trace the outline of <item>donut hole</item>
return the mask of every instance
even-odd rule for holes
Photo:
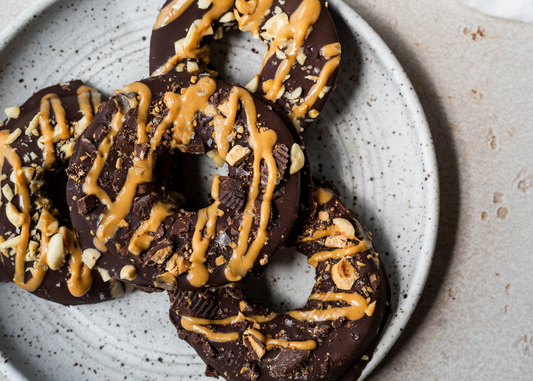
[[[277,313],[284,313],[304,306],[312,291],[315,281],[315,269],[307,263],[306,256],[290,248],[284,247],[277,252],[270,260],[265,269],[264,275],[260,279],[248,277],[244,281],[244,285],[246,293],[254,302],[262,304]]]
[[[171,186],[172,190],[176,190],[184,196],[185,199],[184,210],[197,210],[207,207],[210,203],[209,201],[213,179],[215,175],[226,176],[228,173],[228,167],[226,163],[223,167],[218,167],[206,154],[196,154],[182,153],[177,149],[172,156],[173,166]]]
[[[224,38],[220,40],[216,40],[211,43],[211,47],[210,62],[216,62],[215,70],[219,73],[221,79],[227,82],[234,83],[244,86],[260,71],[263,54],[266,48],[262,42],[253,38],[251,33],[248,32],[244,33],[237,29],[232,29],[224,32]]]

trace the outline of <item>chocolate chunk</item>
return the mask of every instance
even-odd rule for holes
[[[245,199],[245,195],[242,183],[239,179],[225,176],[220,178],[220,185],[219,187],[220,201],[230,209],[238,211],[242,209],[244,205]]]
[[[125,168],[121,167],[122,168],[118,168],[114,173],[114,176],[112,184],[113,190],[118,193],[123,187],[127,177],[128,172]]]
[[[96,195],[91,194],[82,198],[77,201],[78,213],[84,216],[97,207],[100,203],[100,201]]]
[[[150,215],[151,213],[151,209],[153,200],[153,196],[151,194],[140,197],[136,200],[133,209],[134,213],[140,216],[143,220],[147,219]]]
[[[266,348],[265,344],[261,342],[258,338],[251,334],[249,335],[244,335],[243,341],[245,345],[249,350],[247,357],[254,361],[260,361],[266,352]]]
[[[227,293],[233,298],[237,300],[239,300],[244,299],[244,295],[241,289],[230,287],[226,289]]]
[[[164,234],[165,232],[165,228],[163,222],[159,227],[157,231],[155,232],[153,236],[155,240],[157,240],[161,238]]]
[[[178,329],[178,337],[183,340],[185,340],[188,336],[188,331],[184,329]]]
[[[137,193],[142,195],[147,194],[155,190],[156,187],[155,184],[151,183],[142,183],[144,184],[140,184],[137,188]]]
[[[220,104],[222,103],[229,97],[230,93],[225,89],[218,89],[209,99],[209,103],[215,106]]]
[[[88,139],[84,137],[81,138],[82,143],[91,156],[95,154],[96,153],[98,149],[96,145]]]
[[[203,142],[200,138],[196,138],[192,140],[191,140],[187,146],[187,151],[188,153],[197,154],[204,154],[205,152],[205,148]]]
[[[200,291],[182,291],[178,290],[174,295],[175,299],[171,309],[181,315],[199,318],[210,319],[215,317],[218,309],[214,301],[214,298],[209,296],[208,292],[203,293]]]
[[[206,365],[205,375],[208,377],[212,377],[218,379],[219,377],[219,375],[217,371],[212,367],[210,365]]]
[[[282,143],[277,145],[275,149],[273,151],[273,155],[277,165],[279,178],[283,178],[283,176],[286,170],[289,159],[289,148],[284,144]]]
[[[93,135],[94,138],[97,143],[101,142],[105,136],[106,136],[109,130],[109,126],[103,124],[99,126]]]
[[[244,169],[245,164],[242,164],[242,165],[238,167],[234,167],[236,176],[244,183],[246,184],[250,184],[252,180],[252,173],[251,169],[250,171],[245,168]]]
[[[178,235],[189,231],[191,221],[187,218],[183,219],[177,220],[173,223],[171,230],[171,234],[174,235]]]
[[[169,239],[165,239],[151,247],[146,254],[144,260],[144,265],[163,264],[168,257],[172,254],[174,243]]]
[[[135,157],[140,160],[144,160],[147,154],[150,147],[151,146],[147,143],[144,143],[140,144],[136,144],[135,147]]]
[[[191,336],[191,340],[193,344],[197,344],[201,341],[202,337],[201,335],[195,332]]]
[[[278,355],[273,361],[270,367],[269,372],[271,376],[275,378],[288,377],[292,376],[298,370],[299,366],[309,355],[310,351],[295,349],[282,349]]]
[[[332,326],[335,329],[337,329],[341,327],[345,319],[344,317],[340,317],[333,321]]]
[[[85,168],[82,163],[75,163],[71,165],[66,169],[66,173],[68,177],[78,182],[80,179],[86,175],[88,171]]]
[[[258,225],[259,226],[260,225],[261,217],[261,212],[262,200],[255,200],[254,203],[254,224]],[[270,203],[270,207],[269,224],[273,221],[274,217],[274,210],[273,205],[274,204]]]
[[[119,152],[125,155],[129,155],[133,150],[132,144],[129,141],[125,134],[121,131],[117,136],[115,140],[115,145],[118,151]]]

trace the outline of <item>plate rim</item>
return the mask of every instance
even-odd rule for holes
[[[431,267],[436,246],[439,227],[440,205],[440,187],[436,154],[431,133],[424,110],[417,94],[405,71],[392,51],[374,29],[349,5],[342,0],[330,0],[334,7],[345,12],[353,14],[352,21],[357,24],[357,34],[371,46],[374,52],[387,69],[392,69],[390,75],[393,81],[399,89],[406,89],[403,93],[404,100],[416,127],[415,132],[423,143],[421,150],[424,158],[423,162],[427,165],[426,171],[435,173],[433,178],[429,178],[426,187],[428,196],[427,197],[426,213],[428,217],[425,230],[423,232],[425,237],[419,251],[419,268],[411,279],[414,286],[409,290],[410,308],[402,314],[402,318],[394,327],[395,335],[377,356],[373,356],[372,360],[364,370],[358,381],[362,381],[371,374],[396,343],[415,311],[425,286]],[[30,7],[17,16],[0,34],[0,54],[34,18],[56,3],[63,0],[38,0]],[[10,375],[9,381],[27,381],[20,371],[9,362],[4,362],[0,367],[9,371]],[[390,319],[382,337],[390,333]],[[4,353],[0,349],[0,354]]]

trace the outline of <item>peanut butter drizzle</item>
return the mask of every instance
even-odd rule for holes
[[[29,233],[31,225],[31,202],[27,179],[23,172],[20,158],[14,149],[3,143],[8,135],[8,130],[0,131],[0,158],[2,165],[6,157],[12,166],[19,194],[20,206],[24,217],[24,221],[21,227],[20,240],[16,250],[14,282],[26,291],[33,292],[41,285],[48,270],[47,261],[47,250],[50,238],[46,233],[48,226],[56,220],[47,209],[43,209],[41,213],[42,224],[41,229],[41,240],[40,245],[41,255],[33,269],[32,278],[25,283],[25,257],[29,240]],[[71,137],[70,131],[66,118],[66,113],[59,96],[55,94],[48,94],[41,99],[39,125],[44,139],[43,150],[44,167],[48,169],[52,167],[55,162],[55,154],[54,143]],[[60,230],[64,238],[64,243],[71,255],[69,268],[72,275],[67,283],[69,290],[74,297],[82,297],[91,287],[93,278],[90,269],[82,263],[80,250],[74,233],[62,226]],[[93,112],[90,102],[92,98],[95,111],[100,103],[100,94],[94,89],[84,85],[77,90],[79,108],[90,123],[93,117]],[[54,113],[57,125],[57,134],[51,124],[51,108]]]
[[[54,143],[62,139],[68,139],[70,136],[70,132],[66,120],[66,114],[59,97],[55,94],[48,94],[41,99],[40,106],[40,112],[39,123],[44,145],[43,149],[44,167],[48,169],[54,165],[55,161],[55,154]],[[57,133],[56,135],[51,123],[51,114],[50,116],[51,107],[54,112],[57,125]]]
[[[71,276],[67,282],[68,288],[71,294],[76,297],[80,297],[86,294],[92,286],[93,278],[91,271],[91,269],[82,262],[82,253],[80,248],[78,245],[74,232],[62,227],[64,230],[64,241],[70,254],[70,261],[69,265]]]
[[[324,261],[328,259],[333,259],[340,258],[363,252],[367,250],[367,246],[365,241],[360,241],[357,245],[350,247],[342,249],[338,249],[331,251],[323,251],[315,254],[308,259],[308,263],[314,267],[316,267],[320,261]]]
[[[260,332],[254,329],[249,329],[244,332],[244,335],[252,335],[265,344],[267,351],[278,347],[302,350],[313,350],[318,346],[314,340],[298,341],[290,341],[282,339],[274,339],[269,335],[264,335]]]
[[[238,22],[239,28],[242,31],[250,31],[255,38],[259,38],[259,28],[263,21],[266,16],[266,12],[271,6],[274,0],[258,0],[256,8],[252,13],[239,16],[238,12],[235,12],[236,18]]]
[[[291,16],[289,20],[289,24],[277,35],[264,56],[261,71],[262,71],[269,59],[274,55],[281,44],[290,41],[289,45],[285,50],[286,57],[279,65],[271,86],[265,95],[265,98],[275,101],[285,78],[291,70],[296,58],[298,51],[303,45],[305,41],[308,29],[317,21],[321,11],[321,4],[319,0],[303,0],[296,10]]]
[[[209,273],[205,265],[206,257],[206,253],[210,244],[216,233],[216,225],[218,214],[218,206],[220,205],[219,194],[219,175],[215,175],[212,186],[211,195],[215,202],[206,208],[202,209],[198,212],[198,219],[195,227],[195,231],[192,240],[192,244],[193,252],[190,257],[191,267],[188,274],[188,279],[190,284],[195,287],[203,287],[207,282],[209,277]]]
[[[337,43],[333,43],[323,46],[320,51],[321,55],[328,59],[328,60],[333,57],[337,56],[341,54],[341,47],[340,43],[336,42]]]
[[[156,233],[160,226],[166,218],[172,214],[169,205],[162,202],[157,202],[152,209],[149,219],[142,222],[141,225],[136,229],[127,249],[134,255],[138,255],[149,247],[154,239],[154,237],[151,233]]]
[[[87,120],[87,126],[92,121],[93,117],[97,110],[101,102],[101,97],[100,93],[96,90],[92,88],[85,85],[83,85],[78,88],[77,92],[78,98],[78,102],[80,109]],[[91,99],[94,107],[94,112],[92,106],[91,108]]]
[[[25,259],[29,236],[31,221],[30,213],[31,211],[31,202],[27,179],[22,170],[22,165],[21,160],[15,149],[4,143],[9,135],[9,130],[0,131],[0,158],[2,167],[6,158],[12,167],[18,191],[21,212],[24,218],[21,228],[20,236],[20,240],[16,247],[15,268],[15,272],[13,281],[21,288],[27,291],[32,292],[36,290],[42,282],[48,268],[46,264],[46,250],[41,249],[41,257],[38,262],[32,278],[25,282]],[[44,242],[46,239],[45,234],[42,234]]]
[[[245,320],[244,314],[240,313],[238,315],[224,319],[214,320],[181,316],[181,324],[186,330],[198,333],[204,335],[208,339],[217,342],[229,342],[238,340],[240,336],[238,332],[221,333],[215,332],[212,330],[201,326],[210,325],[221,325],[225,326],[234,324],[241,321]]]
[[[335,225],[331,225],[333,226],[329,226],[326,230],[319,230],[314,232],[312,236],[304,237],[300,238],[297,242],[308,242],[316,240],[322,238],[330,236],[336,232],[337,232]]]
[[[290,115],[289,115],[294,122],[298,118],[302,118],[309,110],[316,101],[325,87],[331,75],[339,65],[340,61],[340,56],[336,56],[328,61],[324,66],[321,71],[319,77],[317,81],[312,87],[302,103],[294,106]]]
[[[171,70],[179,61],[188,58],[194,58],[203,60],[207,64],[209,61],[209,54],[210,50],[207,45],[200,47],[200,42],[208,33],[212,33],[212,29],[211,25],[213,21],[219,18],[233,7],[234,0],[215,0],[212,4],[207,12],[203,16],[201,20],[200,25],[196,26],[196,32],[188,34],[183,47],[161,67],[151,75],[156,76],[164,74]],[[168,19],[168,23],[174,20],[187,9],[186,8],[192,4],[192,1],[186,0],[179,0],[168,5],[174,4],[173,12],[171,17],[167,9],[163,8],[154,27],[155,30],[161,19]]]
[[[174,0],[170,3],[162,8],[156,20],[153,30],[158,29],[172,22],[180,16],[195,0]]]
[[[311,295],[310,299],[324,302],[337,301],[341,300],[347,302],[350,306],[317,310],[303,311],[292,311],[286,314],[296,319],[302,321],[310,321],[314,322],[335,320],[341,317],[345,317],[349,320],[359,320],[365,315],[368,305],[364,297],[357,293],[335,293],[329,292],[327,293],[320,293]]]
[[[270,215],[270,207],[278,173],[277,166],[272,152],[277,140],[277,134],[272,130],[259,131],[257,124],[257,116],[254,102],[252,96],[245,90],[240,87],[229,96],[235,96],[242,102],[246,111],[247,123],[249,134],[249,142],[254,153],[253,172],[253,179],[247,197],[237,246],[225,269],[225,276],[230,281],[239,281],[253,266],[255,261],[267,238],[267,228]],[[260,192],[260,170],[261,160],[268,166],[268,179],[267,188],[263,194],[263,198],[261,206],[260,221],[256,237],[249,247],[248,242],[254,218],[254,204]],[[233,107],[237,108],[238,102],[230,103]]]

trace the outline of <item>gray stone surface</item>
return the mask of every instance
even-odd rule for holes
[[[441,223],[435,258],[422,299],[405,331],[391,352],[372,376],[371,380],[452,380],[461,379],[484,380],[529,379],[533,373],[533,305],[528,298],[533,292],[530,273],[533,268],[533,256],[530,248],[533,210],[533,157],[530,152],[533,145],[533,26],[489,17],[462,6],[452,0],[348,0],[349,4],[379,33],[401,62],[419,95],[430,125],[437,151],[441,184]],[[0,28],[4,27],[18,14],[37,1],[33,0],[0,1]]]

